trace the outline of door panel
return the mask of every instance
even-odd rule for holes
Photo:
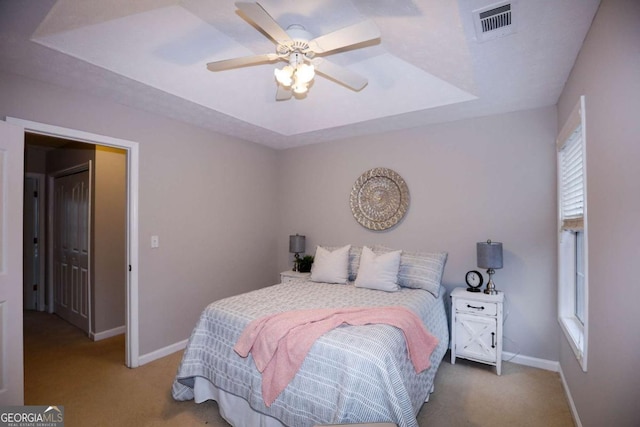
[[[53,234],[55,285],[54,299],[55,311],[59,316],[88,333],[90,332],[90,323],[89,302],[90,298],[89,261],[89,234],[90,190],[89,171],[85,170],[80,172],[56,178],[54,182],[54,227]]]
[[[462,313],[457,315],[456,330],[456,352],[463,356],[491,362],[495,362],[497,355],[496,343],[497,321],[495,317],[486,317]]]
[[[23,352],[23,287],[22,283],[23,265],[23,208],[24,160],[24,130],[20,127],[0,121],[0,406],[22,405],[24,401]]]

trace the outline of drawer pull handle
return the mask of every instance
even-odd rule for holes
[[[476,307],[478,306],[473,306],[469,304],[467,304],[467,308],[470,308],[478,310],[484,310],[485,307],[484,306]]]
[[[492,337],[492,346],[490,347],[495,348],[495,333],[493,332],[491,333]]]

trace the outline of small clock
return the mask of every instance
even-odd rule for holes
[[[467,291],[472,292],[480,292],[483,281],[483,277],[480,272],[475,270],[470,270],[472,271],[467,272],[465,278],[466,282],[468,286]]]

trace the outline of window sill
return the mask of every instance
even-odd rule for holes
[[[564,333],[574,353],[584,372],[586,372],[587,368],[585,350],[585,338],[584,327],[580,321],[575,317],[560,317],[559,322]]]

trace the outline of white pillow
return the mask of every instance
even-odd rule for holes
[[[346,284],[348,277],[349,253],[350,245],[331,251],[319,246],[317,247],[311,272],[311,281],[317,282]]]
[[[351,246],[349,253],[349,266],[348,271],[349,275],[348,280],[350,281],[354,281],[357,275],[358,268],[360,260],[361,253],[363,248],[359,246]],[[330,251],[337,249],[339,247],[323,247]]]
[[[400,263],[401,251],[399,250],[377,255],[369,248],[365,246],[362,251],[358,273],[355,282],[355,286],[392,292],[399,290],[399,286],[397,282]]]

